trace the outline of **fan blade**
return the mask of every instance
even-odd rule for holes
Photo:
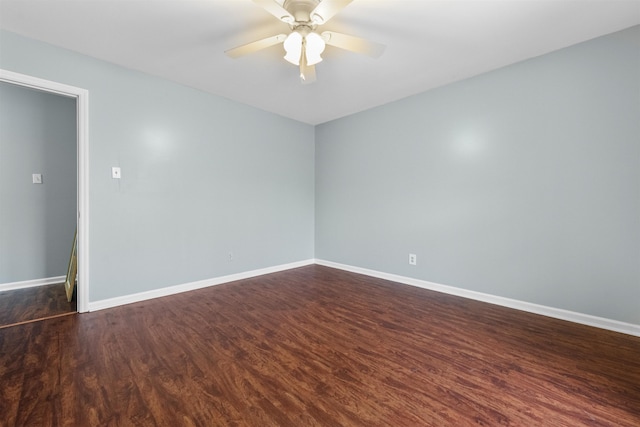
[[[354,0],[321,0],[317,7],[312,11],[310,15],[313,22],[319,25],[326,23],[328,21],[339,12]]]
[[[316,76],[315,65],[310,66],[306,65],[306,60],[302,60],[300,67],[300,76],[302,84],[308,84],[316,82]]]
[[[367,55],[376,58],[382,55],[385,49],[384,45],[353,36],[329,31],[326,31],[321,34],[326,44],[350,51]]]
[[[275,45],[279,43],[283,43],[287,36],[284,34],[280,34],[275,36],[270,37],[256,41],[234,48],[230,49],[224,52],[230,57],[233,58],[237,58],[269,47]]]
[[[255,3],[264,9],[278,19],[286,23],[292,23],[296,20],[291,14],[278,3],[273,0],[253,0]]]

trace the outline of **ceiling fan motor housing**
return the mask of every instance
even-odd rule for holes
[[[311,14],[321,1],[318,0],[285,0],[283,4],[283,8],[287,10],[295,19],[295,23],[291,23],[292,26],[295,27],[300,24],[310,24],[312,20]]]

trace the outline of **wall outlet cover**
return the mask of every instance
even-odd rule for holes
[[[417,265],[417,258],[416,254],[409,254],[409,264],[412,265]]]

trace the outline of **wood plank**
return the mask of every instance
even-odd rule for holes
[[[74,233],[74,237],[69,261],[68,266],[66,277],[64,284],[65,289],[68,303],[72,301],[76,285],[77,271],[77,228]]]
[[[84,425],[359,426],[417,425],[620,426],[640,426],[640,338],[629,336],[319,266],[307,267],[102,311],[44,321],[0,330],[0,411],[9,425]]]

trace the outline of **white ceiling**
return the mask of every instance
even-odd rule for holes
[[[323,62],[316,66],[318,81],[310,85],[300,85],[296,67],[282,59],[284,52],[281,45],[238,59],[229,59],[224,50],[285,31],[289,28],[249,0],[0,0],[0,27],[4,29],[244,103],[310,124],[318,124],[610,33],[640,24],[640,0],[370,0],[356,0],[320,29],[337,31],[367,38],[388,46],[382,57],[375,59],[327,47]]]

